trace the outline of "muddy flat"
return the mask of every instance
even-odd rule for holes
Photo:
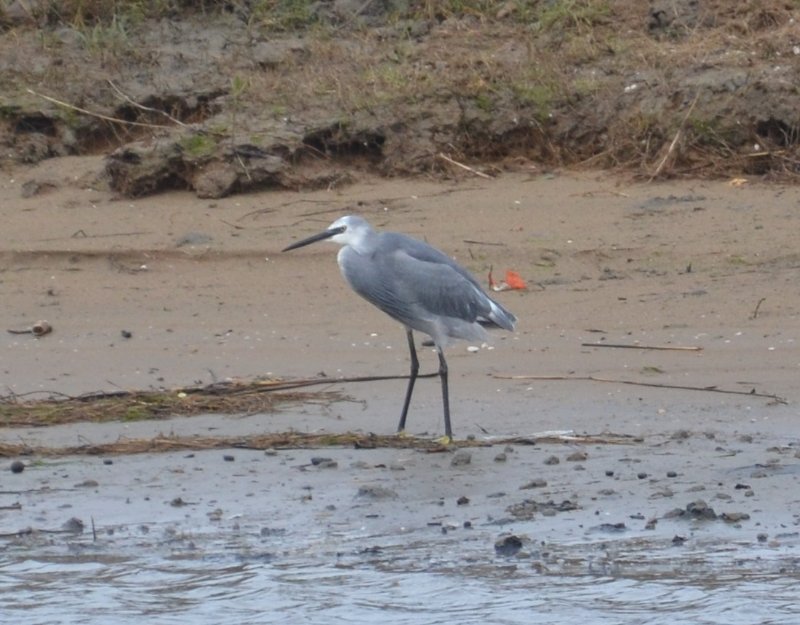
[[[159,615],[173,609],[206,622],[232,612],[242,622],[279,622],[289,614],[317,622],[350,614],[363,623],[381,612],[390,622],[426,622],[418,592],[441,614],[461,615],[461,622],[510,622],[549,598],[557,613],[549,622],[571,622],[600,604],[611,621],[621,614],[606,598],[631,592],[627,615],[669,613],[675,600],[704,622],[742,622],[714,607],[749,605],[758,595],[762,622],[787,623],[794,617],[800,538],[798,389],[800,292],[797,288],[800,189],[745,181],[640,183],[596,173],[515,173],[490,180],[466,175],[454,181],[363,178],[349,187],[301,193],[263,192],[209,201],[181,191],[133,201],[79,184],[100,167],[98,158],[63,158],[4,173],[0,189],[0,299],[3,303],[0,373],[6,401],[124,389],[169,389],[234,379],[327,377],[338,398],[282,405],[277,412],[0,429],[2,441],[54,448],[135,438],[248,435],[274,432],[390,434],[396,429],[405,381],[337,383],[337,378],[408,374],[408,356],[402,327],[353,294],[338,274],[335,245],[321,244],[283,254],[279,250],[346,214],[362,214],[377,228],[406,232],[445,250],[482,280],[516,270],[529,288],[493,294],[520,319],[515,333],[497,332],[489,345],[458,344],[448,351],[454,435],[477,446],[435,453],[426,448],[196,449],[159,454],[6,457],[0,508],[5,557],[3,604],[25,623],[33,574],[43,595],[38,617],[53,617],[59,578],[66,573],[85,580],[90,615],[107,617],[136,566],[146,571],[146,595],[125,599],[131,618],[149,606]],[[427,441],[443,434],[438,380],[419,381],[409,417],[408,435]],[[200,601],[176,606],[211,569],[220,575]],[[30,327],[43,319],[54,329],[43,337],[6,332]],[[23,199],[23,183],[52,183],[53,191]],[[435,352],[420,349],[423,373],[437,370]],[[561,581],[572,575],[581,605],[566,597]],[[79,623],[80,600],[58,604]],[[671,595],[677,578],[700,595]],[[158,594],[158,572],[175,585],[173,593]],[[725,574],[731,582],[724,593],[712,582]],[[597,579],[616,580],[605,590],[591,587]],[[7,470],[14,459],[26,465],[20,474]],[[522,592],[528,583],[542,589],[536,597]],[[343,578],[353,604],[340,600]],[[317,599],[302,598],[310,584]]]

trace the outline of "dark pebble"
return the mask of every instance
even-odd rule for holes
[[[697,500],[686,505],[686,512],[695,518],[710,520],[718,518],[715,512],[704,500]]]
[[[522,540],[514,534],[501,537],[495,542],[495,550],[498,555],[507,556],[512,556],[517,554],[522,548]]]
[[[464,521],[463,526],[466,529],[470,529],[472,528],[472,524],[471,521],[467,520],[468,521]]]
[[[606,469],[605,474],[607,477],[613,477],[614,475],[614,471],[612,470],[607,470]]]
[[[668,471],[666,475],[667,475],[668,478],[673,478],[677,477],[677,472],[673,471]]]
[[[737,523],[744,520],[749,520],[751,516],[747,513],[739,512],[725,512],[720,514],[720,518],[724,521],[730,523]]]
[[[11,463],[10,468],[11,472],[17,474],[23,472],[25,468],[25,464],[21,461],[17,460]]]
[[[109,459],[104,459],[103,462],[104,465],[111,465],[113,464],[113,460]]]
[[[549,465],[556,465],[560,463],[560,461],[558,457],[554,455],[553,455],[544,460],[544,464]]]
[[[470,499],[466,496],[462,496],[457,499],[457,505],[459,506],[466,505],[470,503]]]
[[[751,488],[751,486],[747,484],[739,483],[738,482],[735,486],[735,490],[747,490]]]
[[[687,540],[684,536],[675,535],[672,540],[672,544],[676,546],[678,546],[683,545],[686,541]]]
[[[132,332],[131,332],[127,330],[122,330],[121,332],[121,336],[126,339],[129,339],[133,337]]]
[[[398,496],[396,492],[386,487],[378,485],[364,485],[359,487],[356,496],[376,500],[396,499]]]
[[[637,478],[640,479],[646,479],[648,476],[648,474],[644,472],[640,472],[637,474]]]
[[[62,524],[62,530],[68,532],[78,534],[83,532],[84,528],[84,522],[76,517],[73,517],[68,520]]]
[[[324,469],[338,468],[338,463],[331,458],[325,457],[311,457],[311,464],[319,468]]]
[[[233,462],[235,459],[233,455],[227,454],[223,456],[224,461],[229,462]]]
[[[520,485],[520,490],[539,488],[547,487],[547,481],[539,478],[540,479],[535,479],[521,486]]]
[[[617,523],[603,523],[598,526],[596,526],[595,530],[598,531],[610,533],[620,533],[628,530],[624,522],[619,522]]]
[[[453,456],[450,464],[454,467],[467,465],[471,463],[471,454],[468,450],[462,449],[458,449]]]

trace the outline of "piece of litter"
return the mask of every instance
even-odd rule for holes
[[[510,269],[506,271],[505,280],[498,283],[494,282],[492,274],[492,267],[490,267],[488,278],[489,286],[493,291],[518,290],[523,290],[527,288],[526,283],[518,273]]]

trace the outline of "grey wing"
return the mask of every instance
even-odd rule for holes
[[[490,300],[471,279],[450,262],[441,263],[437,257],[427,261],[411,255],[405,250],[395,250],[368,258],[360,257],[354,252],[343,255],[342,271],[353,289],[363,297],[394,318],[414,328],[416,321],[430,319],[441,316],[455,318],[471,323],[483,318],[489,318],[491,311]]]
[[[431,310],[443,309],[445,315],[457,318],[470,323],[477,321],[482,324],[494,325],[513,332],[517,319],[511,312],[487,295],[473,275],[444,253],[428,244],[400,234],[384,233],[384,237],[393,241],[397,247],[414,259],[427,263],[422,271],[426,274],[427,295],[432,299],[426,301]]]

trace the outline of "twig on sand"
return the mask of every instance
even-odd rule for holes
[[[43,95],[29,88],[25,90],[31,94],[50,102],[77,112],[109,122],[124,125],[151,128],[160,129],[167,129],[172,127],[168,125],[161,125],[142,122],[131,121],[113,117],[87,110],[49,96]]]
[[[559,375],[512,375],[496,374],[492,376],[497,379],[541,381],[588,381],[605,383],[622,384],[657,388],[694,391],[700,391],[751,396],[769,399],[776,403],[787,404],[787,400],[777,395],[773,394],[756,392],[754,388],[749,391],[741,391],[729,389],[722,389],[716,386],[702,386],[704,387],[660,383],[598,377],[593,375],[583,376]]]
[[[115,84],[112,80],[108,79],[107,82],[116,93],[124,100],[140,110],[161,115],[165,117],[175,124],[185,128],[189,126],[166,112],[161,110],[143,105],[133,100],[118,87]]]
[[[755,320],[758,316],[759,312],[759,310],[762,304],[766,299],[765,297],[762,297],[757,303],[753,312],[750,318],[751,320]]]
[[[695,97],[680,124],[677,131],[664,156],[654,172],[648,182],[651,182],[660,175],[666,164],[672,155],[682,135],[687,122],[699,98],[699,92]]]
[[[587,343],[581,343],[581,346],[588,347],[622,348],[652,350],[690,351],[702,351],[703,348],[698,346],[681,346],[659,345],[626,344],[598,343]]]
[[[447,162],[453,165],[463,169],[477,176],[487,179],[493,179],[490,175],[486,174],[464,164],[454,160],[443,153],[439,153],[438,157]]]

